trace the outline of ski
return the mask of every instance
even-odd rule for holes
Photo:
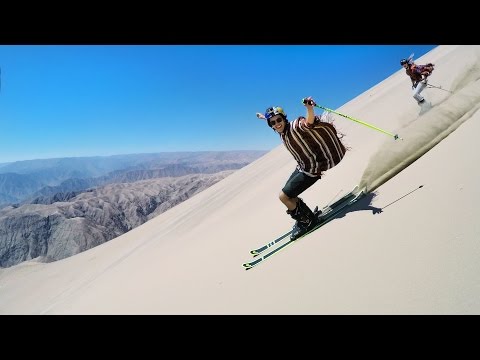
[[[346,194],[331,205],[324,207],[321,211],[321,217],[323,218],[335,208],[339,206],[343,202],[350,200],[355,196],[354,194],[358,187],[357,185],[352,191]],[[249,251],[255,257],[259,255],[271,247],[275,245],[284,239],[293,232],[290,230],[290,231],[282,235],[278,238],[266,244],[259,248]]]
[[[242,264],[245,270],[249,270],[274,254],[283,249],[287,246],[299,240],[304,237],[313,232],[335,218],[335,214],[336,215],[348,206],[352,205],[366,195],[366,192],[363,190],[357,193],[350,192],[330,206],[325,208],[324,208],[327,212],[321,216],[322,218],[322,222],[305,234],[295,240],[289,240],[281,245],[276,247],[262,256],[257,258],[254,260]],[[285,238],[289,233],[282,235],[284,236],[280,238]],[[281,239],[279,238],[280,240],[277,239],[277,244]],[[271,244],[267,249],[272,246]]]
[[[280,236],[280,237],[257,249],[251,250],[250,253],[251,254],[255,257],[259,255],[266,250],[271,247],[275,245],[282,240],[291,234],[292,230],[290,230],[290,231]]]

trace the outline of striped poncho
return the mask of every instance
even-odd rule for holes
[[[297,162],[300,170],[311,176],[320,176],[323,172],[336,166],[343,158],[346,152],[346,148],[341,141],[334,126],[330,123],[326,122],[322,122],[319,116],[315,116],[315,122],[311,125],[307,123],[305,117],[299,117],[291,122],[287,123],[285,130],[280,135],[281,140]]]

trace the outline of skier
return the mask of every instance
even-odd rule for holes
[[[416,65],[413,60],[414,59],[408,58],[410,59],[402,59],[400,62],[401,66],[406,69],[406,74],[410,77],[412,84],[413,96],[418,104],[422,104],[425,100],[421,93],[427,85],[427,77],[431,75],[431,74],[434,69],[434,64],[430,63],[423,65]]]
[[[297,162],[296,168],[287,181],[279,195],[279,199],[287,208],[287,213],[296,221],[289,239],[295,240],[314,228],[320,221],[317,215],[298,196],[320,179],[324,171],[334,167],[342,160],[347,150],[341,140],[344,135],[338,133],[325,113],[320,116],[314,114],[315,101],[311,97],[303,98],[303,103],[307,110],[307,117],[300,116],[291,122],[287,121],[287,116],[281,106],[267,108],[265,114],[256,113],[258,118],[266,120],[269,127],[278,133],[282,142]]]

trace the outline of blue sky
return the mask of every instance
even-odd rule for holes
[[[1,86],[0,91],[0,163],[34,159],[175,151],[232,150],[269,150],[281,144],[279,138],[264,122],[257,119],[254,114],[274,105],[283,106],[290,120],[306,112],[300,101],[303,97],[312,96],[320,106],[336,109],[401,69],[398,61],[414,52],[417,59],[437,46],[435,45],[206,45],[15,45],[0,45]],[[405,86],[411,86],[406,77]]]

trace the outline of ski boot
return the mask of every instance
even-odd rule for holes
[[[312,210],[305,204],[301,198],[298,198],[297,203],[297,207],[293,210],[287,210],[287,214],[289,214],[296,222],[293,227],[292,232],[290,236],[290,240],[295,240],[302,236],[312,229],[320,222],[319,217],[320,212],[316,207],[316,213],[312,212]]]

